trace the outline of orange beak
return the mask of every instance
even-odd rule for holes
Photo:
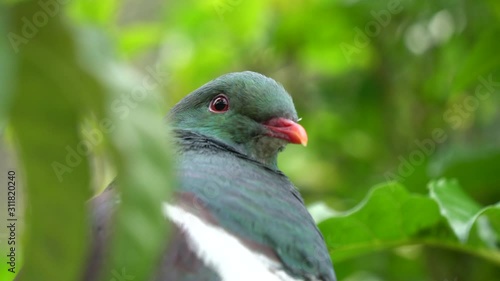
[[[267,135],[273,137],[282,139],[294,144],[301,144],[306,147],[308,140],[307,133],[303,127],[297,123],[291,120],[284,118],[273,118],[263,123],[263,125],[267,127],[269,131]]]

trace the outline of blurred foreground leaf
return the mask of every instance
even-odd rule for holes
[[[170,78],[158,64],[147,66],[142,76],[125,65],[113,60],[109,42],[101,32],[91,29],[79,30],[78,38],[81,60],[90,71],[107,87],[108,114],[99,116],[94,121],[97,125],[93,131],[94,135],[106,136],[109,142],[114,162],[118,169],[117,183],[120,204],[114,217],[114,234],[112,238],[109,262],[100,280],[112,280],[119,274],[139,280],[148,280],[167,241],[166,221],[161,211],[162,203],[166,201],[175,182],[171,167],[166,126],[163,122],[163,112],[159,105],[157,93]]]
[[[146,70],[148,76],[140,78],[127,67],[113,62],[113,54],[108,42],[95,32],[88,32],[70,25],[60,14],[48,19],[47,24],[39,27],[32,36],[18,42],[11,51],[18,67],[8,66],[14,77],[12,96],[13,105],[10,109],[10,119],[25,176],[25,185],[28,197],[23,269],[22,280],[81,280],[85,265],[88,248],[88,224],[86,202],[92,195],[90,187],[91,176],[89,158],[96,146],[107,143],[119,172],[120,205],[115,216],[114,236],[107,269],[101,273],[103,280],[113,280],[117,273],[132,276],[137,280],[148,280],[166,241],[166,222],[161,212],[161,203],[167,199],[172,181],[166,131],[158,103],[154,98],[166,78],[157,64]],[[25,20],[40,10],[36,2],[25,2],[12,7],[10,30],[21,36],[26,31]],[[90,115],[95,126],[81,128]],[[21,268],[18,262],[16,272]]]
[[[13,69],[15,69],[15,60],[12,54],[11,46],[7,40],[0,40],[0,84],[3,90],[0,96],[0,129],[3,133],[4,128],[6,119],[5,118],[9,107],[11,103],[11,95],[13,83],[11,82],[13,81],[12,77],[14,73]],[[9,26],[10,15],[7,13],[6,9],[0,9],[0,33],[6,34]]]
[[[79,280],[87,249],[87,227],[85,201],[91,196],[89,165],[86,155],[82,155],[79,151],[84,148],[79,135],[79,121],[82,112],[86,109],[82,97],[100,93],[95,82],[79,65],[74,50],[74,43],[68,29],[57,15],[39,29],[30,29],[22,19],[29,18],[39,10],[38,4],[34,1],[18,4],[12,8],[11,34],[24,37],[28,29],[33,34],[11,45],[12,56],[17,60],[17,69],[10,69],[14,74],[13,103],[10,113],[10,119],[25,177],[22,180],[18,174],[17,182],[24,180],[24,187],[28,194],[23,274],[23,280]]]
[[[113,280],[116,271],[120,272],[124,269],[128,276],[132,276],[138,280],[148,280],[154,270],[167,239],[166,221],[161,210],[162,203],[166,201],[175,183],[171,165],[167,137],[167,129],[162,120],[160,111],[154,98],[154,94],[159,85],[155,84],[155,90],[144,88],[142,81],[130,79],[133,83],[125,83],[129,88],[122,94],[116,93],[112,97],[112,104],[121,101],[122,111],[113,113],[111,120],[116,129],[111,132],[111,141],[115,150],[115,161],[118,167],[118,183],[121,203],[116,214],[115,234],[113,237],[110,267],[101,280]],[[135,99],[137,91],[144,91],[142,99]],[[150,75],[142,79],[152,79]],[[133,103],[124,103],[125,99]]]

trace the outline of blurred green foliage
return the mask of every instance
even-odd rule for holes
[[[500,265],[500,253],[498,244],[500,231],[500,203],[494,206],[482,208],[465,194],[456,180],[450,181],[442,180],[432,181],[429,185],[429,197],[409,193],[401,184],[392,183],[376,186],[358,206],[347,212],[333,214],[319,224],[320,229],[325,235],[333,260],[341,262],[377,250],[405,246],[421,246],[441,247],[476,255],[485,259],[494,264]],[[456,275],[466,280],[473,279],[492,278],[488,274],[476,275],[466,271],[457,270]],[[406,272],[397,270],[392,273],[399,280],[405,278]],[[421,277],[411,276],[411,280],[421,280]],[[411,248],[410,252],[416,252],[415,248]]]
[[[348,213],[335,213],[320,224],[330,248],[339,280],[496,280],[500,274],[498,255],[499,242],[498,207],[500,192],[498,176],[500,159],[500,54],[497,41],[500,36],[500,2],[495,0],[473,1],[438,0],[434,1],[282,0],[146,1],[74,1],[62,3],[51,1],[67,15],[57,12],[24,43],[14,44],[9,38],[0,44],[2,95],[0,117],[4,118],[10,97],[6,94],[11,84],[31,82],[35,78],[14,73],[20,58],[47,36],[60,16],[71,31],[76,59],[106,87],[101,96],[89,89],[86,105],[93,111],[98,111],[91,96],[107,97],[108,114],[119,120],[121,105],[136,106],[128,99],[121,99],[135,88],[121,72],[128,72],[131,66],[146,76],[162,75],[161,99],[156,100],[156,110],[165,113],[171,105],[204,83],[224,73],[245,70],[258,71],[281,82],[293,97],[310,141],[307,149],[291,146],[280,156],[279,165],[299,188],[308,203],[325,202],[330,208]],[[147,115],[148,107],[138,106],[137,117],[121,120],[136,132],[121,131],[108,138],[118,152],[114,159],[128,159],[125,152],[138,147],[133,143],[124,142],[135,134],[141,144],[156,134],[141,131],[140,124],[149,124],[156,117]],[[109,147],[96,146],[93,158],[93,181],[99,190],[108,184],[116,167],[120,172],[136,170],[130,166],[125,170],[110,159]],[[161,145],[150,151],[137,150],[133,157],[147,156],[134,167],[147,174],[154,174],[154,157]],[[1,31],[5,34],[14,30],[7,21],[33,20],[32,15],[3,12]],[[36,103],[47,110],[55,106],[51,93],[39,90],[48,97]],[[363,226],[352,223],[358,220],[378,235],[366,236],[360,230]],[[105,59],[120,60],[126,63],[104,68]],[[116,84],[127,90],[118,91],[119,99],[109,94]],[[55,38],[50,44],[63,50],[68,47]],[[52,69],[61,72],[60,81],[67,81],[66,72],[54,65]],[[404,232],[393,226],[394,222],[405,223]],[[393,180],[401,183],[385,183],[369,192],[371,186]],[[438,182],[428,183],[443,177],[458,180]],[[349,247],[359,246],[362,241],[360,251],[348,251]],[[409,202],[406,208],[399,206],[401,202]],[[460,230],[461,224],[470,228]]]
[[[120,193],[111,242],[109,257],[101,276],[102,280],[129,277],[148,280],[167,238],[167,224],[161,212],[162,203],[166,200],[175,181],[171,172],[167,131],[162,119],[164,113],[156,104],[155,97],[165,81],[156,67],[148,76],[139,75],[126,65],[116,61],[106,37],[69,23],[57,1],[47,2],[26,1],[9,7],[7,26],[10,48],[1,53],[12,58],[13,64],[6,67],[13,77],[11,89],[5,89],[2,98],[10,124],[9,131],[2,128],[3,132],[9,133],[21,164],[16,170],[11,163],[2,163],[2,173],[7,175],[7,169],[17,171],[17,189],[13,193],[15,205],[11,214],[2,211],[2,221],[7,222],[7,218],[15,218],[17,227],[5,236],[15,237],[14,243],[7,244],[2,230],[1,252],[17,254],[17,259],[9,258],[3,264],[0,274],[1,280],[11,280],[21,267],[21,255],[23,259],[22,280],[81,280],[86,269],[87,257],[90,247],[89,234],[90,218],[86,203],[96,191],[91,183],[100,191],[105,180],[108,185],[110,180],[102,177],[102,162],[114,167],[121,176],[116,180]],[[8,202],[2,193],[2,205]],[[22,225],[27,229],[21,234]],[[23,206],[27,213],[23,217]],[[23,203],[23,194],[27,194]]]

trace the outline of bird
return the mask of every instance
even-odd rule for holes
[[[152,276],[152,281],[244,281],[248,280],[279,281],[335,281],[336,277],[325,241],[308,210],[298,190],[289,179],[278,167],[277,155],[289,144],[307,145],[308,137],[304,127],[298,124],[299,119],[292,98],[282,85],[270,78],[256,72],[242,71],[223,75],[207,83],[186,96],[171,109],[166,119],[171,129],[175,150],[174,155],[178,185],[171,199],[163,204],[163,213],[173,227],[158,267]],[[95,280],[99,265],[105,261],[103,249],[109,236],[113,207],[111,203],[117,191],[114,182],[101,194],[92,200],[91,205],[93,216],[93,245],[85,280]]]

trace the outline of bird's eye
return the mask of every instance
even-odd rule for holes
[[[211,112],[217,113],[221,113],[226,112],[229,108],[229,103],[228,99],[224,94],[223,96],[222,94],[217,96],[211,101],[210,106],[209,108]]]

